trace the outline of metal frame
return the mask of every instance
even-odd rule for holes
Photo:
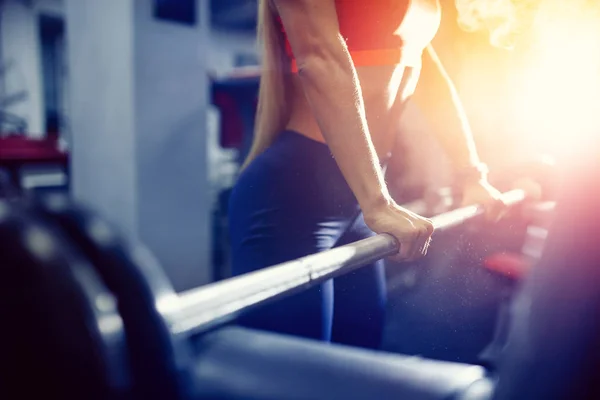
[[[395,254],[399,251],[399,243],[389,234],[380,234],[360,241],[239,276],[183,292],[179,297],[178,311],[171,322],[172,331],[177,334],[191,334],[209,329],[234,318],[237,314],[267,302],[301,291],[335,277],[345,274],[382,258]],[[443,213],[431,218],[436,231],[445,230],[464,223],[482,214],[483,210],[480,206],[474,205]],[[522,189],[504,193],[504,200],[510,207],[519,204],[526,198]]]

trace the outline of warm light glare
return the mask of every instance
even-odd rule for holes
[[[545,150],[557,155],[563,156],[588,142],[600,129],[600,28],[596,6],[590,6],[588,2],[576,1],[555,1],[549,0],[542,3],[534,23],[531,47],[527,56],[526,65],[516,76],[516,97],[511,104],[516,126],[524,133],[531,145],[537,144]]]
[[[508,48],[513,48],[517,39],[527,28],[536,13],[540,1],[549,1],[547,0],[455,0],[455,5],[458,12],[458,23],[461,28],[467,31],[487,31],[489,35],[491,43],[497,47]]]
[[[459,25],[467,31],[484,31],[493,47],[515,48],[500,55],[491,49],[473,47],[456,80],[462,98],[468,101],[472,119],[485,135],[508,135],[505,141],[508,152],[504,157],[518,157],[533,153],[546,153],[562,159],[576,156],[583,150],[593,149],[600,130],[600,0],[455,0]]]

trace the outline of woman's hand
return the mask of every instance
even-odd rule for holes
[[[431,242],[431,237],[434,231],[434,227],[431,221],[397,205],[396,203],[390,200],[388,203],[374,209],[364,211],[365,222],[370,229],[379,234],[384,233],[390,234],[396,238],[400,244],[400,253],[390,258],[396,261],[413,261],[425,255]]]
[[[486,212],[488,219],[493,221],[497,221],[503,217],[507,210],[507,206],[503,199],[502,193],[495,188],[486,180],[482,178],[482,180],[464,185],[462,196],[462,206],[477,205],[482,205]]]

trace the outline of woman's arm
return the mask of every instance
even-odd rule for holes
[[[361,90],[357,74],[344,40],[340,35],[335,0],[273,0],[281,18],[297,62],[299,74],[306,97],[322,133],[344,176],[364,212],[388,204],[391,198],[388,192],[373,143],[367,125]]]
[[[357,199],[363,212],[366,224],[376,233],[390,233],[400,242],[400,252],[395,258],[402,260],[412,260],[426,254],[433,228],[432,222],[398,206],[389,195],[377,154],[371,139],[367,124],[361,90],[357,74],[347,48],[339,30],[335,0],[273,0],[281,18],[297,62],[299,74],[306,97],[323,135],[346,180]]]
[[[474,179],[477,179],[477,171],[481,164],[476,148],[470,126],[467,119],[461,102],[454,86],[432,46],[430,44],[424,53],[420,80],[412,99],[426,118],[433,131],[433,133],[448,155],[457,172],[466,171],[474,171]]]
[[[487,182],[487,168],[479,159],[471,130],[456,89],[433,48],[430,44],[424,54],[420,81],[412,98],[428,120],[438,141],[446,151],[455,168],[455,175],[456,183],[462,187],[462,205],[473,204],[481,204],[486,206],[488,216],[493,220],[500,218],[505,211],[506,207],[501,193]]]

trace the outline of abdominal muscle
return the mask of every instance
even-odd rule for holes
[[[395,111],[398,103],[406,100],[413,92],[418,78],[418,68],[408,68],[401,64],[386,66],[365,66],[356,68],[361,88],[369,131],[376,150],[380,158],[384,157],[389,154],[394,146],[399,117]],[[297,75],[293,75],[291,79],[290,116],[286,129],[295,131],[311,139],[324,143],[326,142],[323,136],[302,89],[302,83]],[[404,74],[408,80],[403,91],[399,93],[400,85]],[[335,132],[334,134],[347,134],[344,132]]]

